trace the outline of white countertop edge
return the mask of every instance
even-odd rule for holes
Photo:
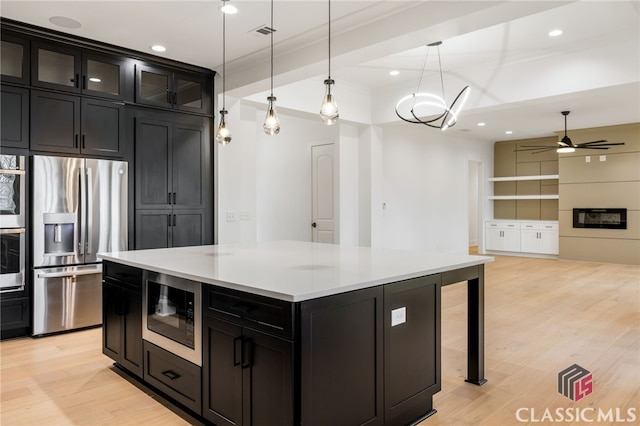
[[[153,265],[144,264],[119,257],[116,253],[100,253],[97,257],[107,260],[138,268],[200,282],[249,293],[291,302],[300,302],[348,292],[424,276],[475,266],[495,261],[493,257],[475,255],[473,260],[422,270],[371,280],[305,293],[295,295],[228,281],[223,281],[181,271]]]

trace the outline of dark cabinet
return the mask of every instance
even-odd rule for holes
[[[432,396],[441,389],[440,366],[440,294],[441,276],[437,274],[390,284],[384,286],[384,370],[385,425],[404,425],[413,423],[426,416],[434,413],[432,406]]]
[[[29,67],[30,61],[29,48],[30,44],[28,39],[20,37],[13,33],[6,31],[2,31],[0,67],[0,71],[2,82],[25,84],[29,84]]]
[[[141,64],[136,66],[136,103],[198,113],[211,114],[212,108],[212,89],[210,79],[201,76],[178,72],[168,69]]]
[[[339,423],[346,425],[384,425],[383,378],[383,286],[371,288],[303,302],[300,307],[301,357],[301,425],[326,425]]]
[[[180,117],[169,113],[146,113],[135,118],[135,150],[136,165],[135,170],[136,248],[150,248],[171,247],[206,244],[212,241],[208,218],[211,210],[211,160],[208,127],[201,117]]]
[[[203,416],[218,425],[280,425],[285,426],[294,424],[293,395],[293,342],[206,315],[203,320],[204,333],[203,392]]]
[[[124,148],[124,104],[57,93],[32,90],[31,95],[31,149],[38,151],[50,151],[60,153],[78,154],[82,153],[99,156],[120,157]]]
[[[0,142],[2,146],[21,148],[29,148],[29,89],[10,86],[6,85],[2,85],[1,92],[1,117],[0,121],[1,125],[0,130],[1,135]]]
[[[0,339],[12,338],[14,337],[25,336],[29,334],[30,320],[30,302],[28,297],[20,297],[11,299],[3,297],[0,303]]]
[[[34,41],[32,45],[32,74],[31,85],[39,87],[60,90],[120,100],[132,100],[133,84],[133,62],[124,58],[85,51],[66,45]]]
[[[142,270],[109,262],[103,262],[103,353],[139,377],[143,377],[142,305]]]

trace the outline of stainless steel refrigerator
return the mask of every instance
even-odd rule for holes
[[[102,324],[101,265],[96,253],[127,250],[127,162],[117,161],[35,155],[33,159],[32,213],[33,293],[33,336]]]

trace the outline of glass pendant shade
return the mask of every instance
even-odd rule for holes
[[[325,124],[330,125],[334,124],[339,118],[338,107],[333,96],[331,87],[334,83],[334,80],[328,79],[323,82],[326,86],[326,89],[324,98],[322,106],[321,105],[320,115]]]
[[[274,103],[276,100],[276,98],[272,96],[268,96],[269,105],[268,109],[263,126],[263,130],[267,135],[274,136],[278,134],[280,130],[280,123],[278,118],[276,109]]]
[[[224,116],[228,112],[225,110],[220,111],[221,117],[220,124],[216,133],[215,139],[220,145],[225,145],[231,142],[232,136],[230,131],[226,125]]]

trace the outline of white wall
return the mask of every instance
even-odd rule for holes
[[[468,182],[467,169],[469,160],[479,161],[483,170],[493,170],[493,144],[467,140],[451,131],[445,133],[422,126],[408,124],[382,128],[379,140],[374,141],[371,170],[372,178],[372,246],[399,249],[413,249],[443,252],[468,252]]]

